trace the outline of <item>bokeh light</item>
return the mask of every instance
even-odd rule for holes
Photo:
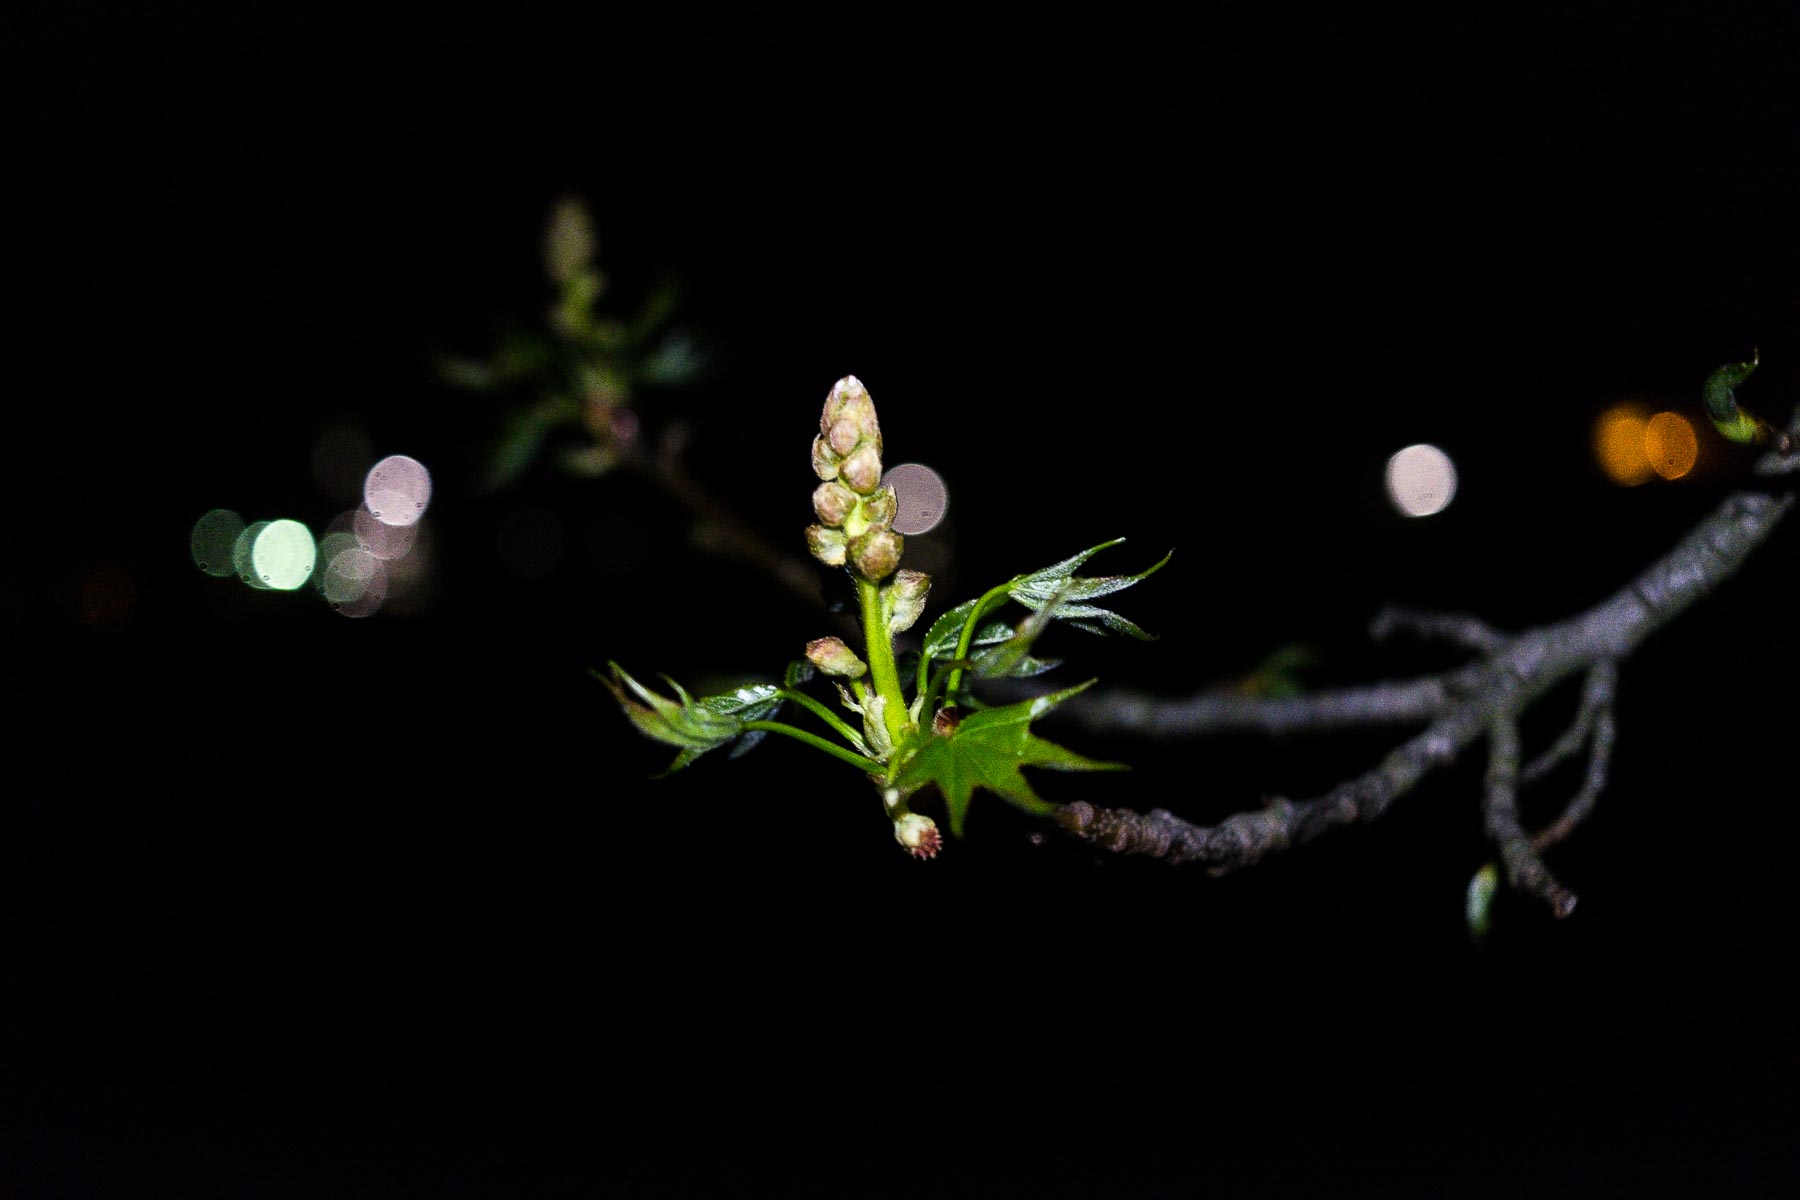
[[[884,475],[882,483],[895,487],[897,503],[893,527],[895,531],[908,536],[928,533],[942,521],[948,512],[948,488],[940,474],[930,467],[919,463],[903,463],[895,466]]]
[[[335,548],[320,576],[319,590],[327,601],[338,604],[359,600],[369,590],[370,582],[381,570],[381,561],[357,544],[346,547]]]
[[[241,581],[254,589],[267,591],[268,585],[261,580],[253,562],[253,547],[258,537],[271,522],[267,521],[258,521],[246,527],[234,541],[232,555],[233,569]]]
[[[1650,468],[1665,480],[1675,480],[1687,475],[1693,468],[1698,456],[1698,441],[1693,425],[1685,416],[1665,410],[1651,417],[1644,428],[1644,452]]]
[[[373,514],[368,508],[355,510],[351,518],[351,524],[355,537],[371,554],[386,561],[398,560],[409,552],[413,544],[417,528],[415,523],[389,523]]]
[[[1686,477],[1696,466],[1700,445],[1693,421],[1678,412],[1666,411],[1651,414],[1641,405],[1627,402],[1613,405],[1601,413],[1594,426],[1593,447],[1597,463],[1608,479],[1619,486],[1635,487],[1657,477],[1670,481]]]
[[[1457,485],[1457,473],[1449,456],[1437,446],[1416,443],[1397,452],[1386,462],[1385,481],[1389,498],[1399,512],[1410,517],[1423,517],[1441,512],[1454,498]]]
[[[320,569],[316,583],[320,595],[341,615],[357,618],[371,616],[382,607],[387,594],[389,557],[400,557],[411,543],[413,529],[389,527],[374,519],[365,508],[340,513],[327,527],[327,533],[321,541]],[[398,535],[390,544],[389,535]]]
[[[317,591],[338,613],[347,617],[367,617],[382,609],[400,613],[418,611],[430,598],[433,576],[428,545],[429,525],[423,522],[394,526],[376,518],[367,506],[340,513],[329,525],[320,547]]]
[[[367,461],[367,440],[357,428],[347,426],[322,435],[313,454],[316,479],[326,491],[363,495],[363,505],[338,515],[317,540],[309,527],[298,520],[259,521],[247,527],[235,511],[214,508],[200,518],[190,532],[190,555],[199,569],[218,578],[234,574],[257,590],[293,591],[308,585],[337,612],[354,617],[371,615],[385,606],[399,612],[416,612],[431,602],[435,576],[429,528],[421,522],[432,497],[431,475],[421,463],[407,455],[391,455],[363,471],[357,463]]]
[[[365,477],[363,492],[364,504],[371,516],[387,525],[400,527],[413,525],[422,518],[431,496],[431,480],[429,471],[415,459],[405,455],[391,455],[375,464]]]
[[[238,513],[220,508],[207,512],[195,523],[190,536],[190,553],[195,564],[203,573],[224,579],[236,573],[233,556],[233,550],[238,538],[244,532],[244,522]]]
[[[324,536],[319,539],[318,550],[318,562],[328,567],[343,551],[354,548],[361,549],[361,544],[353,532],[346,530],[347,521],[341,516],[328,527]],[[315,584],[322,588],[325,572],[321,571],[315,578]]]
[[[337,612],[353,617],[368,616],[385,607],[401,612],[418,611],[431,601],[434,578],[429,531],[422,521],[433,492],[429,473],[422,464],[404,454],[386,457],[350,482],[353,496],[359,487],[365,504],[339,514],[316,541],[312,530],[297,520],[260,521],[246,527],[236,512],[216,508],[199,518],[190,533],[190,554],[199,570],[220,577],[234,574],[256,590],[292,591],[308,585]],[[321,487],[342,486],[344,469],[364,453],[364,442],[357,430],[346,428],[321,439],[314,457]]]
[[[298,521],[283,519],[265,523],[252,542],[251,563],[255,576],[269,589],[288,591],[299,588],[311,577],[316,561],[316,546],[310,530]]]
[[[366,579],[354,582],[361,589],[353,598],[331,601],[332,608],[340,615],[350,618],[362,618],[371,616],[381,609],[386,601],[389,586],[385,565],[372,557],[356,560],[347,553],[338,555],[333,566],[339,580],[347,581],[350,574],[366,564],[372,571]]]
[[[1613,482],[1622,486],[1636,486],[1648,480],[1652,474],[1643,439],[1648,419],[1643,408],[1632,404],[1620,404],[1611,407],[1602,413],[1596,422],[1593,438],[1594,453],[1603,473]]]

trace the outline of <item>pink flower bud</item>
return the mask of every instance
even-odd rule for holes
[[[847,376],[834,386],[823,408],[820,429],[831,449],[840,456],[849,455],[860,443],[871,442],[880,450],[880,431],[874,404],[866,389],[854,376]]]
[[[862,386],[862,380],[851,374],[847,374],[842,379],[833,384],[824,401],[824,412],[819,413],[819,433],[832,427],[832,423],[842,411],[852,396],[868,396],[868,389]]]
[[[923,612],[930,589],[931,579],[927,574],[915,570],[903,569],[898,571],[889,587],[885,600],[889,616],[889,627],[892,632],[902,632],[913,626]]]
[[[817,525],[808,526],[806,533],[809,550],[814,557],[827,566],[840,567],[845,565],[847,557],[847,540],[841,531]]]
[[[868,581],[877,582],[894,572],[902,555],[903,539],[892,531],[871,529],[849,542],[849,554],[851,563],[856,572]]]
[[[808,643],[805,653],[807,658],[823,675],[855,679],[863,676],[868,670],[867,666],[841,638],[827,637]]]
[[[829,393],[822,412],[820,428],[822,434],[843,414],[847,405],[857,398],[868,400],[868,393],[856,376],[847,376],[837,381]]]
[[[812,465],[818,477],[828,481],[837,478],[839,467],[839,456],[832,452],[824,437],[815,437],[812,446]]]
[[[840,529],[858,501],[857,495],[848,488],[837,482],[826,482],[819,485],[813,494],[813,507],[819,519],[824,525]]]
[[[840,456],[849,455],[863,441],[859,427],[855,422],[847,419],[840,419],[830,426],[824,436],[831,450]]]
[[[840,479],[852,490],[862,495],[869,495],[879,487],[882,472],[879,451],[873,444],[864,443],[839,465]]]
[[[915,857],[925,861],[935,857],[942,847],[942,837],[934,821],[929,817],[907,811],[894,821],[895,839]]]
[[[871,527],[882,528],[891,527],[897,508],[897,497],[893,487],[887,486],[879,489],[864,502],[863,512]]]

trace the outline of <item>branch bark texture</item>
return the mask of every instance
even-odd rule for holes
[[[1134,693],[1089,694],[1066,703],[1061,714],[1096,731],[1131,731],[1161,737],[1240,731],[1289,734],[1356,727],[1423,725],[1369,770],[1311,799],[1278,798],[1210,825],[1199,825],[1162,808],[1143,813],[1080,801],[1063,806],[1057,820],[1068,833],[1108,850],[1180,863],[1199,863],[1217,875],[1253,865],[1268,855],[1342,826],[1375,820],[1430,773],[1484,742],[1488,759],[1482,798],[1484,825],[1512,886],[1541,897],[1559,917],[1572,912],[1577,899],[1546,869],[1541,852],[1566,838],[1590,814],[1602,789],[1615,738],[1613,707],[1619,667],[1647,638],[1719,586],[1764,542],[1795,501],[1792,492],[1742,491],[1732,493],[1660,558],[1605,600],[1562,621],[1508,635],[1467,616],[1389,611],[1375,621],[1377,638],[1403,630],[1455,642],[1478,655],[1464,666],[1436,675],[1273,700],[1217,691],[1171,701]],[[1523,828],[1517,806],[1518,788],[1583,750],[1589,758],[1584,782],[1557,819],[1536,833]],[[1522,714],[1546,693],[1573,677],[1583,679],[1582,703],[1570,728],[1538,758],[1524,762],[1518,727]],[[1800,458],[1771,453],[1758,462],[1757,473],[1771,477],[1793,473]]]

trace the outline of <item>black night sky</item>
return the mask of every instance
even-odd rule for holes
[[[1782,421],[1800,390],[1800,25],[1790,5],[1567,5],[1423,18],[1372,4],[1179,19],[1090,6],[792,13],[686,5],[442,13],[25,3],[0,18],[9,292],[7,673],[15,698],[0,811],[0,1196],[1262,1195],[1779,1196],[1797,1186],[1793,951],[1795,530],[1783,528],[1738,577],[1624,664],[1614,771],[1597,815],[1550,863],[1583,900],[1569,921],[1505,895],[1484,946],[1463,927],[1464,884],[1484,860],[1478,754],[1431,778],[1391,814],[1224,879],[1096,853],[984,796],[965,837],[928,865],[902,855],[864,782],[789,743],[652,782],[667,754],[635,734],[588,671],[611,659],[684,681],[778,670],[831,620],[737,563],[694,549],[684,514],[640,480],[534,471],[500,491],[479,482],[504,406],[437,381],[435,356],[480,354],[547,305],[537,242],[557,196],[586,197],[620,316],[670,277],[711,367],[700,382],[643,399],[645,429],[690,426],[686,465],[750,527],[798,554],[809,514],[805,446],[832,380],[854,372],[878,401],[890,459],[930,461],[950,482],[953,508],[932,610],[1112,536],[1115,570],[1176,557],[1118,607],[1161,638],[1147,645],[1052,633],[1061,674],[1171,693],[1242,676],[1280,645],[1309,646],[1318,687],[1445,668],[1453,652],[1365,636],[1383,604],[1475,612],[1508,629],[1559,619],[1611,593],[1745,478],[1749,456],[1715,441],[1688,479],[1624,489],[1595,469],[1589,431],[1624,399],[1693,415],[1708,371],[1761,350],[1745,402]],[[194,569],[188,531],[211,508],[324,525],[343,507],[314,477],[314,447],[336,429],[433,471],[430,584],[415,609],[348,621],[311,595],[258,592]],[[1376,762],[1391,737],[1146,743],[1046,731],[1131,773],[1044,778],[1043,794],[1218,818],[1271,794],[1312,795]],[[1423,521],[1396,516],[1380,486],[1386,456],[1415,441],[1443,446],[1461,472],[1455,503]],[[523,514],[554,534],[526,572],[497,550]],[[1552,742],[1575,703],[1556,695],[1523,728],[1529,747]],[[1578,778],[1565,771],[1525,795],[1544,820]]]

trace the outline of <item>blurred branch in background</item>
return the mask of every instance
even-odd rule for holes
[[[684,451],[692,430],[683,420],[666,421],[652,445],[639,412],[642,393],[691,385],[706,372],[706,355],[694,335],[673,323],[680,292],[673,282],[660,283],[630,320],[606,315],[599,310],[608,281],[597,265],[597,242],[590,213],[582,200],[566,196],[553,207],[543,240],[543,265],[556,294],[542,331],[508,333],[486,359],[447,357],[437,363],[439,378],[457,388],[506,397],[508,404],[483,472],[483,487],[496,490],[516,481],[542,459],[574,477],[597,478],[622,470],[649,482],[691,514],[695,546],[749,564],[810,605],[822,605],[817,573],[807,561],[780,552],[695,480],[684,467]]]

